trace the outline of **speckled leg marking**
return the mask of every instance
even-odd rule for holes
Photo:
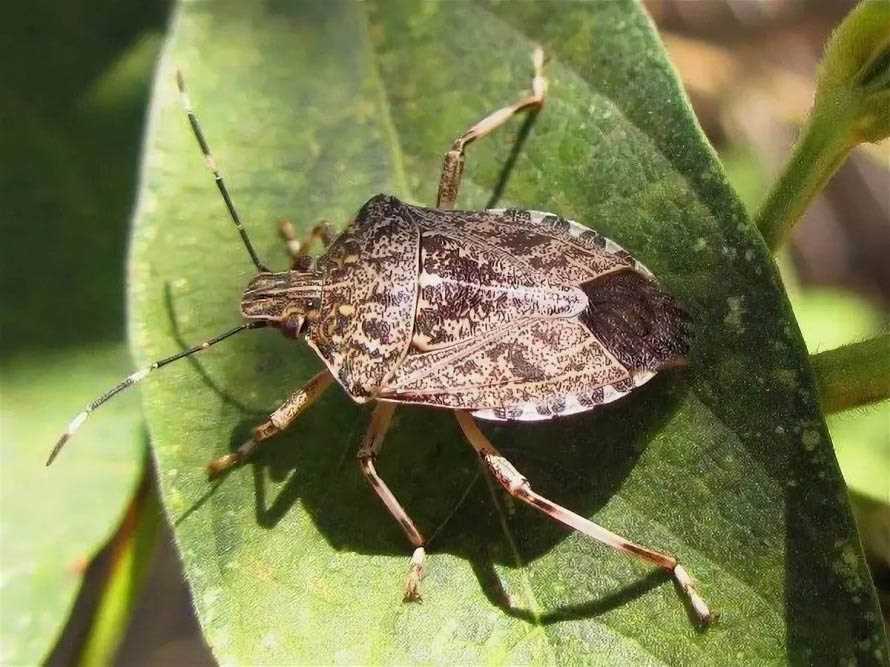
[[[253,437],[240,446],[237,450],[212,461],[207,465],[208,476],[213,479],[234,467],[241,464],[252,456],[262,442],[282,432],[292,424],[300,414],[314,402],[333,381],[333,377],[327,369],[316,375],[303,387],[294,393],[276,410],[271,414],[268,420],[256,427]]]
[[[363,473],[392,516],[396,519],[409,541],[415,547],[405,584],[404,602],[417,601],[421,600],[420,583],[423,573],[423,566],[425,557],[424,538],[391,491],[377,473],[374,462],[379,452],[396,406],[392,403],[380,402],[373,412],[370,425],[364,437],[358,453],[358,459]]]
[[[490,133],[505,123],[514,115],[523,111],[540,109],[543,105],[547,84],[542,74],[544,59],[543,50],[539,47],[533,51],[534,75],[532,85],[532,94],[517,101],[490,114],[470,128],[456,140],[444,158],[437,199],[437,208],[448,209],[454,208],[464,167],[466,146],[476,140]]]
[[[335,237],[329,221],[323,220],[312,228],[303,240],[299,239],[291,222],[285,219],[278,221],[279,233],[285,242],[288,253],[291,258],[291,269],[306,271],[311,268],[312,260],[308,255],[309,249],[314,240],[319,240],[326,249]]]
[[[711,614],[706,604],[696,591],[689,575],[674,557],[638,545],[541,496],[532,489],[527,479],[519,473],[507,459],[493,446],[479,429],[468,412],[455,410],[455,415],[465,435],[497,482],[513,496],[539,510],[555,520],[617,550],[658,566],[671,573],[686,595],[701,624],[708,624],[711,619]]]

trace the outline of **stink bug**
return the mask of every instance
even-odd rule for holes
[[[452,410],[466,438],[490,474],[510,494],[561,523],[615,549],[661,567],[675,578],[702,624],[712,617],[684,568],[671,556],[640,546],[541,496],[485,436],[473,420],[536,421],[587,411],[624,396],[666,367],[685,363],[689,345],[689,318],[646,268],[618,245],[584,226],[554,214],[525,210],[453,211],[463,171],[466,145],[500,127],[516,113],[542,108],[546,86],[541,49],[535,49],[532,93],[489,115],[460,136],[445,155],[436,208],[417,207],[379,194],[365,203],[345,230],[333,241],[325,226],[316,227],[306,242],[297,241],[288,225],[283,227],[293,261],[290,270],[272,273],[261,264],[237,213],[188,100],[181,75],[176,75],[189,123],[257,272],[245,289],[241,302],[242,326],[136,372],[88,406],[72,422],[52,452],[48,464],[91,412],[117,393],[143,379],[151,371],[247,329],[275,326],[290,338],[304,338],[326,367],[287,399],[239,449],[208,464],[213,478],[246,461],[263,442],[283,431],[336,380],[355,402],[376,404],[358,455],[362,472],[414,547],[405,588],[405,600],[419,600],[426,539],[375,470],[375,462],[397,403],[414,403]],[[306,252],[312,239],[321,241],[327,249],[315,260]]]

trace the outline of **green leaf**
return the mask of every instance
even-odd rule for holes
[[[821,400],[824,406],[841,398],[847,401],[869,395],[863,389],[880,377],[881,364],[886,365],[887,352],[874,351],[876,344],[887,343],[888,334],[877,336],[885,327],[885,316],[878,307],[852,292],[835,288],[805,287],[791,292],[791,301],[807,347],[814,353],[813,366],[820,384]],[[890,401],[885,400],[862,408],[846,410],[829,416],[828,423],[836,455],[847,486],[864,550],[869,560],[884,610],[890,601],[885,573],[890,565],[890,431]],[[787,281],[797,281],[790,265],[782,268]],[[836,392],[837,387],[853,388],[851,392]]]
[[[888,660],[882,626],[799,333],[766,248],[732,192],[693,118],[648,18],[631,2],[577,4],[361,3],[231,2],[182,4],[158,73],[131,262],[131,334],[140,362],[161,357],[237,324],[239,296],[253,270],[202,162],[176,98],[173,71],[182,67],[204,129],[261,256],[276,268],[287,264],[273,221],[285,215],[305,230],[324,217],[343,226],[368,197],[383,190],[414,202],[433,203],[442,153],[461,131],[530,86],[532,42],[548,52],[549,97],[516,160],[502,203],[551,210],[591,225],[634,252],[689,307],[698,328],[689,371],[666,373],[630,398],[599,412],[537,425],[484,426],[493,440],[542,493],[641,543],[678,554],[722,619],[704,633],[694,629],[671,582],[662,574],[556,527],[541,515],[492,493],[449,413],[416,407],[399,409],[377,468],[431,542],[423,605],[400,603],[410,549],[361,476],[354,457],[369,414],[334,388],[250,465],[210,485],[203,465],[242,443],[256,424],[321,366],[308,348],[271,331],[245,334],[152,377],[144,386],[144,402],[165,501],[205,635],[220,662],[247,663],[710,662]],[[470,148],[461,206],[484,207],[523,123],[518,120]]]
[[[829,39],[818,73],[813,106],[790,158],[756,216],[757,224],[768,246],[775,251],[802,216],[810,202],[823,188],[856,145],[865,142],[877,142],[890,136],[890,3],[886,0],[862,0],[842,22]]]
[[[831,415],[829,424],[836,453],[848,487],[854,492],[890,506],[890,437],[890,401],[884,401],[864,409]],[[791,301],[807,347],[814,353],[824,353],[872,336],[868,343],[882,340],[878,335],[884,327],[885,318],[879,308],[850,291],[822,288],[807,288],[794,295]],[[858,359],[859,364],[836,369],[831,377],[844,379],[870,377],[875,367],[885,364],[886,353],[870,357],[864,355]]]
[[[4,166],[0,178],[3,214],[0,218],[0,285],[5,305],[0,311],[0,565],[4,582],[0,595],[0,664],[42,664],[58,640],[82,583],[82,572],[114,531],[137,480],[145,441],[138,401],[134,396],[104,409],[100,419],[83,427],[83,441],[74,444],[54,469],[44,467],[49,450],[69,421],[93,397],[128,373],[132,365],[124,345],[124,252],[135,181],[141,127],[153,63],[160,46],[160,34],[149,29],[162,22],[162,11],[131,2],[67,3],[63,13],[55,2],[3,5],[4,56],[0,65],[4,101],[0,106],[0,152]]]
[[[44,465],[47,453],[67,423],[99,389],[114,383],[130,362],[121,344],[103,344],[53,352],[32,353],[4,359],[0,367],[2,401],[0,405],[0,430],[3,438],[0,483],[0,528],[4,537],[0,542],[3,582],[0,622],[3,664],[37,664],[43,660],[58,638],[79,589],[84,568],[114,531],[137,480],[143,438],[137,401],[130,398],[108,406],[100,418],[82,428],[82,439],[64,453],[64,463],[48,470]]]

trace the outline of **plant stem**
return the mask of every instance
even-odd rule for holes
[[[756,224],[771,251],[775,252],[801,217],[813,198],[820,192],[856,144],[853,129],[854,118],[848,111],[846,96],[838,96],[834,103],[825,105],[811,117],[802,131],[801,137],[781,176],[772,189],[757,217]]]
[[[890,332],[869,340],[840,347],[836,349],[812,355],[811,362],[817,378],[823,410],[830,414],[884,400],[890,398]]]
[[[79,660],[80,666],[89,667],[113,664],[116,652],[125,633],[131,615],[145,579],[160,525],[160,506],[150,467],[150,460],[145,460],[142,479],[129,503],[125,516],[110,543],[111,557],[99,606],[93,619],[93,623]]]

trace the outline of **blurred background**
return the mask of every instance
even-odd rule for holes
[[[0,11],[5,57],[1,59],[0,136],[2,211],[0,345],[3,528],[23,520],[11,485],[20,484],[20,449],[9,444],[28,432],[29,443],[48,444],[63,424],[41,424],[41,401],[70,402],[72,415],[89,391],[70,384],[84,363],[111,367],[109,379],[130,371],[125,348],[125,262],[129,217],[134,202],[141,137],[153,71],[171,4],[130,0],[39,0],[24,6],[5,5]],[[854,3],[847,0],[646,0],[706,133],[723,160],[728,177],[750,211],[755,211],[786,158],[812,100],[814,73],[826,38]],[[886,143],[857,150],[807,212],[778,261],[810,351],[825,350],[887,330],[890,312],[890,146]],[[830,427],[887,619],[890,598],[890,408],[886,405],[831,417]],[[214,664],[200,636],[167,528],[155,546],[147,583],[118,659],[121,664]],[[76,610],[49,663],[66,664],[80,650],[85,629],[77,620],[88,617],[97,604],[96,586],[114,550],[106,548],[90,566],[82,553],[87,583],[77,595]],[[110,470],[106,483],[87,470],[77,483],[114,484],[120,501],[105,508],[110,517],[119,516],[138,475],[139,452],[128,451]],[[2,551],[4,581],[19,566],[6,538]],[[143,447],[145,438],[131,425],[115,436]],[[138,398],[130,397],[121,414],[138,415]],[[3,624],[13,622],[4,609]]]

